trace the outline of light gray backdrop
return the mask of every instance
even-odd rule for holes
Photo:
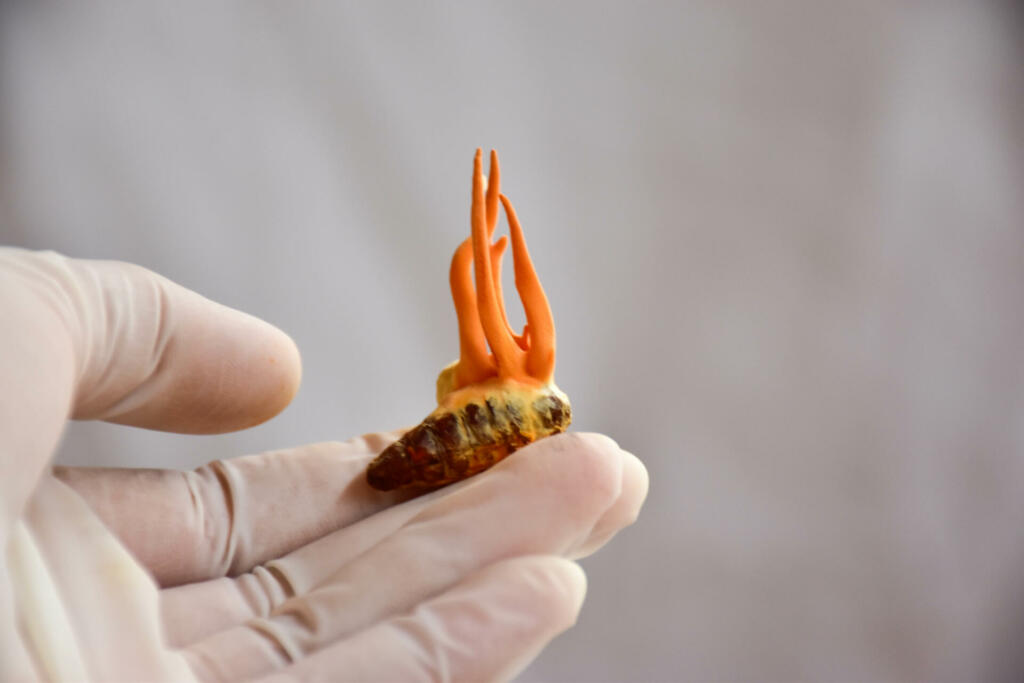
[[[415,423],[432,408],[435,373],[457,354],[456,328],[446,283],[449,256],[468,230],[469,175],[474,147],[495,147],[555,313],[559,334],[558,382],[573,397],[577,429],[605,431],[644,459],[652,476],[650,498],[639,522],[589,561],[590,595],[577,627],[554,643],[522,677],[525,681],[726,680],[974,680],[1023,676],[1024,578],[1024,75],[1019,12],[1011,4],[847,2],[186,3],[8,2],[0,12],[0,242],[140,263],[214,299],[260,316],[291,333],[304,354],[305,382],[294,404],[275,421],[244,433],[215,437],[176,436],[99,424],[73,424],[59,456],[64,463],[188,468],[212,459]]]

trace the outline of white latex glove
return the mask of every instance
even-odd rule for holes
[[[0,547],[5,549],[0,585],[0,680],[238,680],[242,679],[485,680],[510,678],[576,618],[585,590],[584,574],[571,560],[589,554],[634,520],[646,494],[647,474],[640,463],[604,436],[567,434],[532,444],[481,476],[412,500],[373,491],[364,482],[365,463],[396,437],[383,434],[212,463],[194,472],[55,468],[49,464],[67,418],[98,419],[156,429],[205,434],[244,428],[272,417],[290,401],[298,385],[299,357],[291,339],[265,323],[202,298],[142,268],[121,263],[76,261],[54,254],[0,248]]]

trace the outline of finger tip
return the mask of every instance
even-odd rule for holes
[[[622,479],[621,449],[610,437],[597,433],[570,432],[560,436],[566,443],[565,448],[567,452],[572,454],[572,463],[565,463],[573,468],[572,476],[586,481],[591,492],[607,500],[615,499],[621,491]]]
[[[597,433],[568,432],[539,441],[528,449],[528,457],[519,460],[519,464],[530,477],[544,484],[545,489],[553,491],[567,508],[581,518],[591,518],[601,530],[601,534],[612,534],[636,521],[649,490],[649,475],[645,466],[636,456],[624,450],[610,437]]]
[[[201,341],[176,350],[164,369],[167,399],[175,407],[171,414],[178,417],[169,425],[165,413],[160,428],[193,433],[223,433],[251,427],[264,423],[282,412],[291,402],[299,389],[302,373],[301,359],[296,343],[282,330],[256,317],[216,305],[209,318],[199,325]]]
[[[243,401],[239,407],[245,421],[253,425],[267,421],[282,412],[296,396],[302,380],[302,365],[300,352],[294,340],[284,332],[270,324],[254,318],[255,323],[260,329],[252,338],[252,348],[241,374],[250,383],[249,390],[243,393],[249,401]]]
[[[650,480],[647,468],[638,457],[622,448],[612,437],[599,433],[581,433],[578,438],[590,449],[603,461],[605,469],[615,473],[617,485],[612,496],[608,496],[609,507],[604,517],[613,517],[616,531],[636,522],[648,493]]]
[[[300,387],[302,378],[302,362],[300,353],[297,345],[291,337],[277,328],[272,328],[270,347],[266,359],[267,367],[266,371],[278,389],[275,397],[276,401],[272,407],[272,415],[275,415],[286,407],[296,396]]]
[[[474,577],[474,581],[499,585],[507,600],[518,607],[527,607],[543,625],[548,637],[553,636],[574,625],[584,602],[587,589],[587,577],[582,567],[576,562],[557,555],[525,555],[501,561],[481,571]]]
[[[571,553],[569,557],[578,558],[588,556],[604,545],[620,531],[636,522],[648,493],[649,485],[649,474],[642,462],[634,455],[622,449],[617,449],[621,459],[621,486],[617,497],[611,501],[609,506],[594,526],[586,540]]]
[[[569,614],[567,619],[569,627],[575,622],[586,596],[588,585],[588,580],[585,572],[581,566],[576,562],[563,557],[554,558],[561,585],[567,597],[567,603],[570,607]]]
[[[587,593],[587,578],[585,572],[577,562],[558,556],[526,556],[505,562],[508,572],[523,582],[523,587],[531,597],[523,595],[519,604],[531,605],[542,618],[548,637],[552,637],[574,626],[578,619]]]
[[[638,457],[626,451],[622,451],[624,455],[623,472],[623,492],[622,497],[632,512],[627,524],[635,522],[649,492],[650,479],[648,470]]]
[[[522,449],[517,457],[511,458],[507,468],[516,471],[518,475],[534,483],[537,491],[543,491],[559,501],[559,505],[576,518],[597,520],[621,495],[623,483],[621,450],[608,438],[598,434],[567,432],[542,439]]]

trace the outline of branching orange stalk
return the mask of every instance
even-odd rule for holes
[[[529,255],[520,223],[508,198],[499,192],[500,174],[496,152],[491,152],[489,179],[485,179],[482,170],[482,151],[478,149],[475,156],[471,216],[471,237],[461,244],[453,257],[450,272],[450,283],[459,325],[460,357],[455,370],[454,390],[495,377],[530,383],[548,383],[553,376],[555,357],[555,331],[550,307]],[[509,222],[516,286],[522,302],[527,321],[522,335],[516,335],[508,322],[500,284],[501,260],[506,244],[505,237],[491,244],[497,222],[499,202],[503,207]]]

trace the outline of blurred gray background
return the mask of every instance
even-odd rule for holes
[[[584,564],[591,589],[578,626],[560,638],[521,676],[524,681],[1020,680],[1024,675],[1024,71],[1021,7],[1006,3],[841,2],[189,3],[154,5],[129,2],[8,3],[0,7],[0,242],[79,256],[136,261],[216,300],[265,318],[291,334],[304,354],[304,384],[292,407],[271,423],[240,434],[194,438],[99,424],[71,425],[59,458],[65,463],[189,468],[213,459],[416,423],[433,407],[434,376],[457,354],[456,324],[446,284],[450,254],[467,233],[473,148],[494,147],[554,310],[559,334],[558,383],[573,397],[577,429],[607,432],[647,462],[651,493],[639,522]]]

